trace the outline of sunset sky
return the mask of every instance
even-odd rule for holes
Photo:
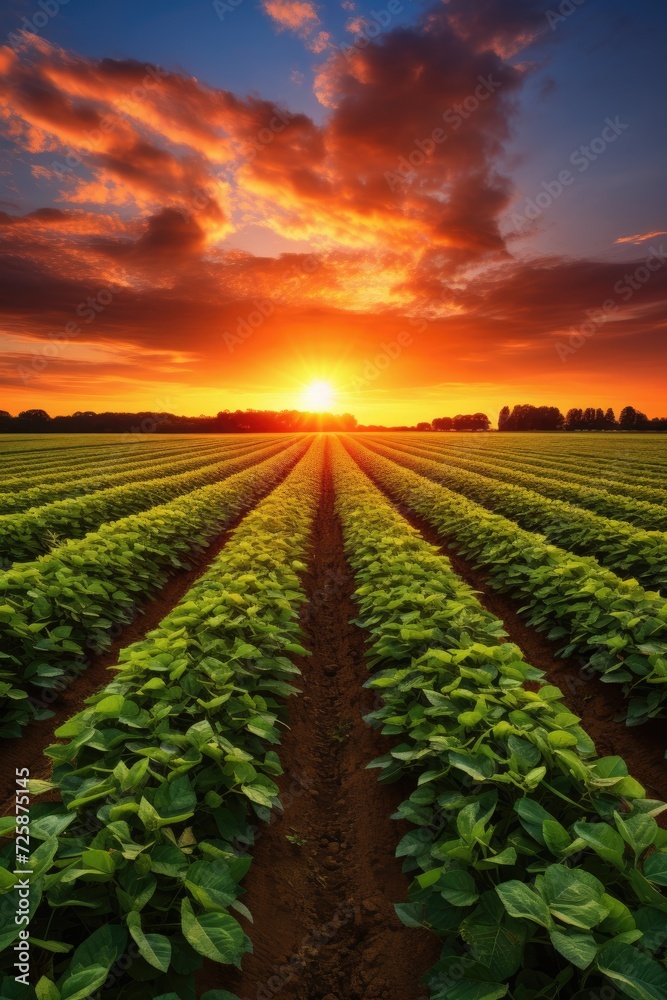
[[[435,4],[401,0],[113,0],[5,0],[0,18],[0,182],[0,409],[44,408],[52,415],[82,410],[153,410],[195,415],[239,408],[306,408],[308,388],[316,380],[332,384],[334,410],[353,412],[361,422],[403,423],[480,409],[494,418],[504,403],[613,406],[634,405],[652,416],[667,414],[664,373],[667,356],[667,137],[664,86],[667,4],[658,0],[447,0]]]

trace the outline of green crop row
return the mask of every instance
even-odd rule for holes
[[[415,444],[433,451],[443,460],[450,454],[462,454],[466,457],[485,459],[525,471],[534,470],[540,474],[558,478],[564,477],[567,481],[625,495],[663,505],[667,500],[667,488],[664,479],[656,479],[651,473],[635,472],[629,474],[617,468],[614,454],[594,465],[590,465],[578,459],[571,464],[562,457],[536,455],[521,452],[517,449],[487,446],[454,446],[451,450],[431,439],[423,438]],[[409,445],[409,441],[402,442]]]
[[[483,507],[361,446],[358,442],[346,436],[345,441],[357,461],[394,498],[426,519],[455,549],[489,572],[490,585],[518,599],[530,625],[547,632],[549,639],[565,643],[560,655],[580,654],[608,683],[621,683],[629,699],[627,721],[631,726],[663,713],[667,692],[667,602],[655,593],[644,591],[635,580],[622,580],[591,557],[578,556],[554,546],[543,535],[529,532],[501,515],[489,512]]]
[[[443,939],[442,956],[426,978],[436,1000],[556,1000],[590,1000],[610,985],[631,1000],[667,1000],[667,972],[661,959],[667,939],[667,902],[660,889],[667,884],[667,834],[654,819],[667,806],[648,799],[619,757],[595,759],[593,743],[563,701],[559,689],[542,682],[542,672],[527,664],[517,646],[503,641],[503,624],[479,604],[474,592],[453,573],[449,561],[412,529],[338,445],[334,466],[337,509],[342,522],[345,548],[357,580],[358,624],[372,636],[370,686],[382,703],[366,720],[394,739],[394,749],[372,763],[386,783],[410,775],[415,789],[395,815],[415,827],[400,842],[397,854],[414,877],[408,902],[396,907],[406,925],[428,927]]]
[[[38,476],[45,482],[47,476],[57,479],[59,474],[68,474],[82,468],[85,474],[87,467],[96,468],[101,462],[104,471],[119,469],[137,461],[152,461],[163,456],[175,457],[191,453],[199,445],[215,446],[213,442],[205,442],[161,441],[149,444],[142,440],[115,446],[91,447],[85,450],[78,449],[71,455],[65,455],[57,450],[30,458],[28,454],[15,459],[0,461],[0,490],[14,491],[33,484]]]
[[[272,457],[226,479],[149,510],[106,525],[82,539],[70,541],[33,562],[19,564],[0,575],[0,707],[0,738],[19,735],[21,726],[32,718],[46,718],[51,714],[38,700],[29,696],[30,689],[58,689],[87,667],[89,653],[107,647],[112,625],[129,621],[137,602],[155,592],[184,562],[275,486],[307,449],[310,439],[304,438]]]
[[[0,941],[5,974],[0,993],[9,1000],[84,1000],[103,988],[115,963],[124,955],[123,973],[102,992],[110,1000],[165,996],[195,1000],[194,977],[204,958],[223,964],[237,964],[252,945],[235,915],[250,915],[239,898],[255,830],[279,803],[276,776],[282,772],[274,746],[280,742],[279,716],[284,699],[295,693],[293,654],[304,654],[297,612],[305,597],[299,578],[308,547],[320,488],[324,443],[319,439],[281,485],[243,520],[211,567],[153,632],[123,651],[116,678],[88,702],[88,707],[55,733],[62,740],[45,751],[54,761],[52,784],[32,785],[33,792],[58,789],[62,802],[31,805],[31,839],[42,841],[29,860],[33,965],[42,974],[36,989],[16,990],[11,967],[16,936],[13,843],[2,854],[4,895],[0,896]],[[229,992],[209,993],[210,1000],[237,1000]]]
[[[627,434],[555,434],[551,432],[513,432],[466,435],[466,440],[455,434],[435,434],[431,432],[403,433],[392,433],[391,437],[431,443],[438,440],[443,448],[483,450],[487,447],[505,454],[548,455],[565,463],[611,463],[616,468],[625,467],[630,471],[643,470],[649,473],[667,474],[667,460],[661,435]]]
[[[212,461],[213,455],[199,456],[199,463],[195,469],[158,478],[147,478],[137,483],[128,483],[95,492],[82,497],[73,497],[32,508],[28,511],[0,516],[0,556],[17,562],[30,559],[49,550],[66,539],[81,538],[101,525],[166,502],[202,486],[214,483],[218,480],[259,462],[285,447],[285,443],[276,442],[263,446],[254,445],[244,450],[234,449],[230,457],[220,460],[220,451],[215,454],[216,461]]]
[[[460,458],[448,452],[441,460],[453,466],[475,471],[498,480],[515,484],[520,481],[522,485],[546,496],[566,501],[578,506],[592,510],[603,516],[625,521],[648,530],[667,530],[667,511],[664,506],[607,492],[592,486],[584,486],[569,482],[559,472],[559,478],[544,477],[513,469],[500,462],[492,462],[469,458]],[[426,451],[432,457],[430,450],[404,444],[394,446],[411,453]]]
[[[645,588],[667,589],[667,534],[663,532],[648,532],[622,521],[606,518],[563,501],[553,499],[521,486],[521,477],[514,483],[501,483],[487,476],[426,458],[411,452],[400,451],[375,441],[366,441],[367,445],[386,457],[473,500],[496,513],[500,513],[530,531],[539,531],[561,548],[586,555],[594,555],[601,564],[608,566],[621,576],[634,576]]]
[[[186,457],[175,459],[164,455],[153,461],[146,462],[138,454],[131,467],[117,472],[111,471],[97,475],[83,474],[79,471],[70,476],[63,474],[57,482],[43,483],[13,493],[5,492],[0,494],[0,513],[15,513],[59,499],[89,494],[99,490],[132,482],[143,481],[149,478],[156,478],[199,468],[205,458],[212,453],[218,455],[219,449],[197,449],[189,450]],[[241,442],[231,446],[232,452],[248,446]],[[254,447],[261,447],[261,443],[256,443]]]

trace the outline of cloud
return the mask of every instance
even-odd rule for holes
[[[307,0],[263,0],[262,6],[266,13],[281,27],[297,32],[301,31],[305,28],[309,29],[319,23],[319,17],[314,4]]]
[[[653,231],[642,234],[637,234],[619,238],[614,241],[615,244],[632,244],[639,245],[647,241],[663,236],[667,236],[667,231]]]
[[[513,56],[547,34],[548,25],[542,0],[475,0],[475,4],[467,0],[444,0],[449,22],[462,38],[466,39],[477,51],[492,50],[505,59]]]
[[[513,132],[521,90],[530,70],[512,57],[541,36],[543,16],[537,4],[517,0],[440,3],[414,25],[397,27],[334,51],[313,4],[273,2],[265,7],[278,26],[302,34],[310,47],[324,46],[314,82],[327,112],[318,121],[255,95],[243,97],[179,73],[132,60],[88,59],[31,36],[0,58],[0,111],[6,134],[18,157],[28,158],[46,205],[28,213],[6,203],[0,213],[2,323],[27,356],[75,322],[80,331],[53,363],[35,373],[34,386],[55,385],[60,378],[85,393],[113,366],[114,380],[158,378],[195,390],[202,379],[272,380],[294,359],[337,353],[354,369],[382,338],[395,337],[413,321],[425,324],[421,345],[396,368],[391,380],[409,379],[412,387],[429,384],[435,364],[473,382],[506,378],[519,359],[527,375],[554,374],[554,340],[602,304],[632,265],[561,259],[516,260],[499,224],[515,194],[505,151]],[[638,365],[637,344],[648,345],[662,358],[657,335],[664,332],[667,268],[652,277],[577,356],[582,370],[614,363],[631,370]],[[271,257],[233,250],[237,231],[259,226],[284,239],[305,241],[312,251]],[[230,355],[222,339],[257,308],[257,299],[271,307],[246,349]],[[109,288],[113,300],[88,323],[79,314],[80,306]],[[659,233],[618,239],[640,245]],[[11,361],[6,384],[15,387],[16,363]]]

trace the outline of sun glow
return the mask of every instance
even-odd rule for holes
[[[306,409],[312,412],[324,412],[329,411],[335,400],[335,393],[331,384],[325,381],[319,380],[313,382],[305,388],[303,395],[304,404]]]

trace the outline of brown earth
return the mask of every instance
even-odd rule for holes
[[[372,759],[388,751],[392,742],[367,725],[361,717],[375,708],[374,694],[362,687],[366,678],[364,633],[349,622],[358,613],[351,597],[355,582],[344,556],[341,526],[335,514],[331,473],[327,454],[322,499],[315,524],[313,549],[305,582],[309,603],[303,606],[301,621],[307,634],[303,644],[314,654],[300,660],[302,695],[290,700],[284,739],[279,751],[285,772],[280,782],[284,812],[259,832],[243,900],[254,916],[254,926],[246,927],[254,943],[254,954],[244,958],[242,972],[232,974],[207,967],[206,986],[230,989],[245,1000],[416,1000],[427,995],[420,978],[438,958],[438,941],[430,932],[405,928],[394,914],[393,903],[405,901],[410,880],[395,857],[396,844],[408,827],[389,818],[411,789],[396,785],[379,785],[376,771],[364,769]]]

